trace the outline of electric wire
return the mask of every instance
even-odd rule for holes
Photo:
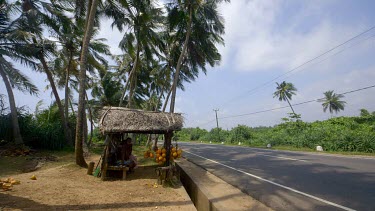
[[[229,100],[222,105],[224,105],[229,104],[227,103],[232,102],[236,99],[242,97],[247,94],[254,94],[256,90],[257,90],[272,83],[278,79],[293,72],[310,63],[324,56],[338,48],[348,43],[365,34],[374,29],[375,29],[375,26],[372,26],[364,31],[335,46],[319,55],[311,59],[306,61],[301,64],[282,74],[266,82],[247,91],[243,94]],[[375,35],[360,41],[359,43],[367,40],[371,38]],[[339,54],[337,53],[334,54],[330,56],[333,56]],[[341,52],[345,50],[340,51]]]
[[[281,107],[280,107],[269,109],[262,110],[249,113],[240,114],[228,116],[226,116],[218,118],[219,120],[233,118],[245,116],[253,115],[261,113],[265,113],[268,112],[282,109],[289,108],[289,106],[283,106]],[[371,88],[375,88],[375,84],[373,85],[364,87],[353,90],[348,91],[341,93],[337,94],[340,95],[344,95],[357,92],[360,91],[366,90]],[[314,99],[298,103],[292,104],[292,106],[297,106],[313,102],[316,102],[320,100],[322,100],[325,98],[317,98],[319,99]],[[200,124],[197,126],[202,126],[215,121],[215,119],[210,121]]]

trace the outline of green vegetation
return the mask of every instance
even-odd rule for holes
[[[0,144],[11,143],[21,148],[25,145],[49,149],[62,149],[67,146],[75,148],[76,163],[81,166],[87,166],[83,156],[83,142],[89,145],[94,141],[101,140],[96,130],[88,136],[89,128],[92,132],[99,118],[98,111],[105,106],[117,106],[156,111],[165,111],[170,100],[170,112],[174,112],[177,89],[185,90],[185,83],[193,82],[202,71],[205,75],[208,66],[213,67],[220,63],[221,57],[217,47],[224,44],[224,21],[218,11],[218,4],[230,0],[179,0],[159,1],[139,0],[77,1],[5,0],[0,5],[0,82],[3,82],[6,88],[0,95]],[[48,84],[46,89],[52,91],[53,102],[54,106],[39,113],[33,114],[22,111],[17,106],[13,90],[16,89],[32,95],[38,95],[39,91],[25,73],[30,73],[29,69],[42,73],[47,78]],[[105,44],[106,39],[97,37],[104,20],[109,20],[113,28],[117,28],[122,34],[122,40],[112,47],[118,46],[122,51],[119,56],[111,54],[109,46]],[[15,66],[23,65],[27,71],[22,68],[16,70]],[[114,61],[116,65],[108,65]],[[73,98],[78,95],[78,99]]]
[[[258,147],[264,147],[269,144],[276,148],[283,149],[281,148],[307,149],[314,150],[316,146],[321,145],[326,151],[335,152],[354,152],[375,153],[375,115],[363,111],[359,117],[338,117],[323,121],[317,121],[310,123],[300,121],[291,121],[287,118],[285,122],[273,127],[258,127],[252,128],[244,125],[240,125],[227,131],[219,128],[220,140],[216,128],[209,131],[198,128],[186,128],[176,134],[181,141],[201,141],[224,142],[228,144],[238,144],[239,141],[244,145]]]
[[[60,117],[58,111],[57,105],[53,105],[48,108],[34,113],[29,113],[21,109],[18,110],[18,119],[22,137],[25,145],[30,146],[34,148],[41,149],[57,150],[61,150],[69,146],[64,139],[64,131],[61,125]],[[12,127],[10,119],[10,114],[0,114],[0,131],[2,131],[0,134],[1,145],[11,143],[12,137],[13,139]],[[70,124],[74,125],[75,116],[71,116],[69,120]]]

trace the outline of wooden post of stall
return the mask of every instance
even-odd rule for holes
[[[173,135],[173,131],[171,131],[166,133],[165,132],[164,138],[165,136],[166,152],[166,166],[169,166],[170,164],[170,156],[171,158],[170,154],[171,150],[170,145],[171,147],[171,142]]]
[[[112,140],[112,136],[111,135],[111,140],[108,141],[107,146],[105,152],[103,156],[102,167],[101,178],[104,181],[106,178],[107,171],[108,165],[108,158],[110,150],[110,148],[111,144],[110,144]]]
[[[94,174],[93,173],[93,171],[95,164],[95,162],[90,162],[88,166],[87,174],[90,175]]]

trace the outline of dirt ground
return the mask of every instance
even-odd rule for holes
[[[156,176],[154,171],[154,167],[140,167],[133,173],[129,174],[126,181],[117,180],[106,181],[102,181],[98,178],[86,174],[86,169],[80,168],[71,162],[67,162],[65,158],[64,161],[60,161],[48,163],[38,170],[30,173],[20,173],[5,175],[21,181],[21,185],[15,185],[11,191],[0,191],[0,211],[13,210],[195,210],[183,187],[168,187],[156,186]],[[88,158],[87,162],[93,161],[97,163],[99,156],[95,155]],[[37,180],[30,180],[31,175],[36,175]]]

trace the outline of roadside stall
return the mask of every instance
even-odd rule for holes
[[[160,134],[164,135],[164,138],[166,150],[166,159],[165,166],[170,167],[171,147],[171,143],[173,135],[173,132],[181,129],[183,125],[183,118],[181,114],[173,113],[157,112],[123,108],[124,107],[104,107],[102,113],[99,124],[99,127],[102,134],[106,136],[105,149],[102,157],[101,172],[101,177],[103,181],[109,176],[111,171],[118,171],[122,172],[122,178],[126,179],[127,171],[131,171],[134,166],[134,160],[132,160],[132,140],[129,134]]]

